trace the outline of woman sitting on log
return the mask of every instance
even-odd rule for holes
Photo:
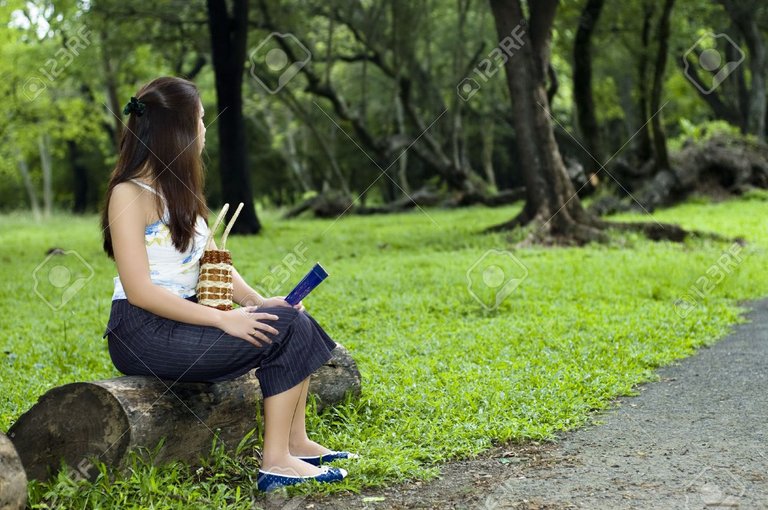
[[[235,378],[255,369],[264,398],[264,445],[258,486],[261,490],[313,480],[328,482],[345,478],[345,470],[322,465],[335,459],[352,457],[348,452],[334,452],[309,439],[304,425],[309,376],[329,359],[336,344],[300,304],[291,306],[281,297],[263,298],[232,268],[233,301],[242,307],[228,311],[198,304],[196,294],[201,257],[210,233],[203,190],[202,152],[204,145],[203,107],[197,87],[187,80],[165,77],[145,85],[127,105],[123,113],[129,116],[120,146],[119,157],[108,186],[102,220],[105,252],[115,260],[119,276],[115,278],[111,312],[106,332],[112,362],[123,374],[151,376],[176,381],[215,382]]]

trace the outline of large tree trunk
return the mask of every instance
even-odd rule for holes
[[[765,40],[756,20],[755,10],[759,8],[758,2],[736,2],[732,0],[720,0],[741,33],[749,51],[750,84],[745,114],[747,128],[748,132],[755,135],[759,140],[764,141],[766,133],[766,74],[768,70],[768,58]]]
[[[494,127],[492,123],[481,130],[480,134],[482,141],[482,152],[481,154],[482,164],[486,180],[490,188],[494,192],[498,192],[498,187],[493,163],[494,135]]]
[[[235,232],[253,234],[261,231],[261,225],[255,211],[245,136],[245,127],[242,109],[242,83],[246,57],[246,48],[248,29],[248,0],[234,0],[232,17],[227,10],[227,2],[212,0],[208,0],[207,4],[218,107],[219,156],[222,196],[222,201],[233,204],[244,203],[244,207],[234,227]],[[236,209],[232,206],[230,214]]]
[[[47,133],[39,136],[38,143],[41,163],[43,182],[43,217],[51,217],[53,205],[52,176],[52,162],[50,150],[50,137]]]
[[[573,54],[574,65],[573,70],[573,96],[576,107],[578,124],[582,135],[585,147],[599,167],[603,158],[600,142],[592,89],[592,62],[591,39],[605,0],[588,0],[580,16],[579,25],[574,41]],[[591,178],[598,169],[594,172],[589,172]]]
[[[27,495],[27,478],[20,459],[11,441],[0,431],[0,510],[21,510],[25,508]]]
[[[67,140],[68,157],[72,168],[73,212],[79,214],[85,213],[88,206],[88,174],[87,169],[82,163],[80,159],[80,153],[77,144],[74,140]]]
[[[123,377],[100,381],[68,384],[49,391],[10,428],[9,433],[29,477],[33,479],[44,480],[57,473],[63,459],[76,477],[91,478],[98,474],[93,459],[114,467],[124,466],[129,452],[138,448],[154,449],[163,441],[153,460],[156,464],[173,461],[181,461],[196,465],[200,458],[210,454],[214,433],[218,430],[219,442],[232,451],[251,430],[260,427],[258,408],[262,400],[258,379],[251,373],[234,380],[218,383],[184,383],[172,384],[153,377]],[[317,397],[319,409],[341,402],[349,395],[359,396],[361,388],[360,374],[348,351],[339,345],[334,349],[332,359],[311,376],[309,392]]]
[[[119,150],[123,127],[122,114],[122,108],[118,96],[118,92],[116,71],[110,58],[110,53],[107,38],[107,29],[105,28],[100,31],[100,41],[101,63],[105,81],[108,107],[112,114],[113,125],[110,131],[112,135],[112,141],[116,150]]]
[[[651,122],[653,137],[654,154],[657,171],[665,170],[670,168],[666,136],[663,126],[661,108],[661,98],[668,51],[668,43],[670,32],[670,18],[672,9],[674,5],[674,0],[666,0],[658,24],[657,32],[658,46],[651,97]]]
[[[32,182],[27,161],[23,153],[17,149],[17,154],[19,169],[30,203],[30,205],[35,221],[40,221],[41,215],[37,197],[34,185]]]
[[[605,230],[611,228],[629,229],[643,232],[653,239],[667,239],[679,241],[686,237],[686,231],[674,225],[652,223],[620,224],[604,222],[584,209],[568,174],[555,140],[545,82],[549,66],[552,31],[558,0],[543,0],[530,3],[530,19],[525,21],[520,0],[490,0],[497,28],[500,49],[509,48],[510,36],[519,36],[520,43],[505,63],[507,83],[512,100],[513,120],[516,138],[526,189],[526,202],[521,213],[510,221],[493,227],[489,230],[502,230],[532,223],[534,228],[529,237],[530,241],[567,244],[607,240]]]
[[[651,0],[644,0],[643,7],[643,16],[641,34],[641,46],[639,55],[637,60],[638,70],[638,105],[640,126],[636,137],[637,143],[636,155],[638,160],[642,162],[649,160],[653,155],[650,130],[647,120],[649,116],[648,65],[650,50],[651,24],[655,3]]]
[[[505,63],[507,83],[512,101],[514,127],[527,193],[525,206],[520,214],[509,222],[499,225],[493,229],[505,229],[532,222],[537,226],[535,237],[567,239],[583,242],[600,238],[600,232],[595,228],[597,220],[585,211],[569,178],[555,139],[550,117],[550,107],[547,96],[545,79],[549,63],[552,25],[557,5],[557,0],[542,1],[531,4],[531,19],[526,23],[519,0],[491,0],[491,6],[494,16],[501,48],[505,48],[505,40],[513,33],[522,33],[520,46]]]

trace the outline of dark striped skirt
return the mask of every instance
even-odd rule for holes
[[[214,327],[193,325],[164,318],[131,304],[125,299],[113,300],[109,321],[104,336],[108,338],[109,353],[116,368],[125,375],[141,375],[176,381],[193,382],[216,382],[235,378],[255,369],[263,395],[266,398],[292,388],[329,360],[336,344],[310,315],[290,307],[272,307],[259,310],[279,316],[278,320],[264,321],[279,331],[276,335],[265,333],[272,342],[259,347]]]

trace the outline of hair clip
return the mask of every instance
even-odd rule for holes
[[[146,104],[142,102],[135,97],[131,97],[130,101],[126,105],[123,111],[123,115],[129,115],[130,113],[134,113],[139,117],[143,115],[146,109]]]

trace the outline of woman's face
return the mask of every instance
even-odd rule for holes
[[[201,102],[199,109],[200,113],[198,124],[198,136],[200,147],[200,151],[201,153],[205,145],[205,139],[206,129],[203,117],[205,112]]]

